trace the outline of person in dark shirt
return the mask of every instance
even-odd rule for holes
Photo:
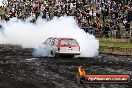
[[[130,31],[130,22],[127,21],[124,25],[125,27],[125,31]]]
[[[116,27],[117,33],[117,37],[120,38],[121,38],[120,27],[119,23],[117,21]]]
[[[108,39],[109,35],[108,34],[110,29],[108,24],[106,24],[104,30],[105,37],[107,37]]]
[[[132,20],[132,10],[131,8],[128,12],[128,22],[131,22]]]

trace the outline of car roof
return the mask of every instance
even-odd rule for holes
[[[57,39],[61,39],[68,40],[73,39],[75,38],[71,38],[61,37],[51,37],[49,38]]]

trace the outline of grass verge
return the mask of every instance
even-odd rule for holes
[[[102,42],[102,41],[98,44],[101,46],[116,47],[127,48],[132,48],[132,43],[122,42]]]

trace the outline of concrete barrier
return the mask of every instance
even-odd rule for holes
[[[132,38],[126,39],[119,39],[107,38],[96,38],[100,41],[105,42],[127,42],[132,43]]]
[[[132,48],[126,48],[114,47],[100,46],[99,51],[101,54],[110,54],[123,55],[132,55]]]

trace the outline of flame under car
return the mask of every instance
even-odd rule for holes
[[[57,38],[51,37],[47,39],[43,44],[43,46],[49,47],[47,48],[50,50],[50,54],[54,57],[67,56],[75,57],[73,56],[77,55],[80,55],[81,53],[80,52],[80,48],[79,43],[75,40],[77,39],[69,38]]]

